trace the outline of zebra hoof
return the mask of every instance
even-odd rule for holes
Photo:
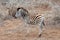
[[[40,33],[38,37],[41,37],[43,35],[41,34]]]

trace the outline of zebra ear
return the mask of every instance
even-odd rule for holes
[[[17,8],[17,10],[18,12],[20,8]]]

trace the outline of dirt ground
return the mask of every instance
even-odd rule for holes
[[[4,21],[1,25],[0,23],[0,40],[60,40],[60,28],[58,27],[59,28],[53,27],[50,25],[51,26],[47,25],[50,27],[45,26],[41,36],[39,38],[39,33],[38,35],[39,31],[38,28],[35,26],[27,26],[24,24],[23,23],[25,22],[23,22],[18,19],[14,19],[12,20],[8,20]],[[26,26],[26,27],[25,28],[25,26]]]

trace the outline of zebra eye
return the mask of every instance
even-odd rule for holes
[[[25,12],[21,12],[21,15],[23,18],[27,16],[27,14]]]

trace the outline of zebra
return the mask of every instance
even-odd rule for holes
[[[13,17],[18,18],[22,17],[27,24],[35,25],[38,24],[40,25],[41,33],[39,36],[41,36],[42,32],[43,26],[45,26],[44,20],[44,16],[43,16],[39,14],[40,15],[35,15],[29,14],[29,12],[25,9],[22,7],[18,7],[20,8],[17,8],[16,14],[15,12]]]

